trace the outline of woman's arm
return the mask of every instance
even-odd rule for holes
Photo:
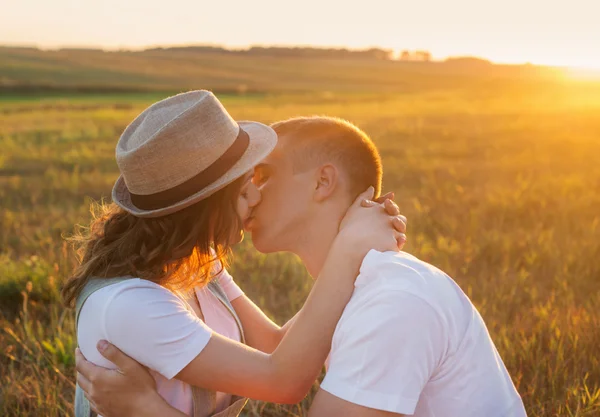
[[[330,249],[318,278],[304,305],[278,347],[269,355],[213,333],[206,347],[175,377],[189,384],[213,390],[274,402],[293,403],[299,401],[307,393],[318,374],[329,351],[334,330],[346,304],[350,299],[362,260],[368,251],[373,248],[384,251],[398,249],[398,241],[403,238],[404,223],[401,219],[387,215],[379,205],[373,203],[370,208],[361,208],[363,200],[372,198],[372,188],[360,195],[348,211],[341,224],[341,228]],[[396,231],[395,227],[403,232]]]
[[[355,265],[348,256],[353,257],[341,244],[334,244],[321,273],[306,302],[280,344],[272,354],[266,354],[213,333],[208,345],[175,377],[190,384],[217,391],[226,392],[273,402],[293,403],[299,401],[308,391],[318,374],[329,350],[332,334],[343,309],[352,292],[353,284],[349,276],[358,274]],[[99,352],[116,365],[122,374],[115,370],[107,370],[86,361],[78,350],[77,356],[78,383],[82,387],[94,410],[106,417],[129,415],[180,417],[180,413],[166,404],[156,391],[154,379],[141,365],[118,350],[115,346],[99,341],[98,348]]]
[[[272,353],[280,343],[284,336],[291,327],[298,314],[294,315],[285,325],[281,327],[274,322],[246,295],[242,295],[231,302],[242,324],[247,344],[252,347],[264,353]],[[394,216],[400,214],[398,206],[393,202],[394,193],[389,192],[375,200],[375,203],[384,204],[387,214]]]
[[[358,268],[368,249],[392,250],[403,236],[390,227],[390,217],[382,213],[380,209],[358,209],[353,205],[355,213],[345,218],[343,227],[333,245],[318,279],[302,310],[297,316],[280,345],[271,355],[263,353],[214,334],[206,346],[176,377],[195,386],[277,402],[296,402],[306,394],[321,368],[330,347],[332,335],[338,320],[353,290],[353,282],[358,273]],[[113,399],[121,394],[118,390],[113,392],[110,385],[103,382],[103,373],[95,371],[90,376],[94,393],[87,392],[97,404],[97,393],[109,404],[110,394],[115,394]],[[404,232],[400,219],[394,218],[392,222],[399,231]],[[78,360],[78,370],[83,371]]]
[[[353,282],[364,253],[354,250],[342,235],[334,244],[322,270],[304,306],[279,345],[271,355],[247,347],[214,333],[208,345],[175,377],[189,384],[209,389],[273,402],[288,403],[298,402],[308,391],[321,369],[330,348],[331,339],[338,320],[353,291]]]
[[[247,344],[252,347],[265,353],[272,353],[280,343],[283,337],[289,329],[297,316],[296,315],[281,327],[272,321],[251,299],[244,295],[242,295],[231,302],[232,305],[240,319],[244,332]]]

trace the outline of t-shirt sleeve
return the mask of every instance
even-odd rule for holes
[[[443,329],[436,313],[425,301],[414,295],[396,290],[390,290],[376,294],[339,324],[334,337],[328,370],[321,386],[324,390],[344,400],[366,407],[402,414],[413,414],[422,390],[436,368],[443,349]]]
[[[221,273],[217,277],[219,283],[221,287],[227,296],[230,302],[245,294],[241,289],[235,282],[233,278],[225,268],[223,268]]]
[[[132,358],[169,379],[173,378],[198,355],[209,342],[212,332],[186,305],[182,300],[168,290],[156,284],[139,280],[137,284],[125,286],[107,302],[104,314],[104,332],[107,336],[108,340]]]

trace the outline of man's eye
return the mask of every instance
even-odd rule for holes
[[[268,176],[264,174],[256,173],[252,179],[252,182],[257,186],[259,186],[265,183],[268,178]]]

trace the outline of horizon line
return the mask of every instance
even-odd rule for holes
[[[401,52],[408,51],[412,53],[419,52],[426,52],[431,54],[431,63],[440,63],[452,59],[468,58],[486,61],[494,65],[525,66],[532,66],[571,69],[599,69],[582,66],[559,65],[551,64],[537,63],[530,61],[508,61],[494,60],[485,56],[465,54],[447,55],[436,55],[428,49],[424,48],[411,49],[407,48],[388,48],[380,46],[352,47],[348,46],[334,45],[294,44],[261,44],[261,43],[241,45],[230,45],[214,43],[157,44],[148,44],[139,46],[123,45],[118,46],[96,45],[92,44],[84,45],[70,45],[66,44],[49,46],[43,46],[39,44],[29,43],[0,43],[0,48],[19,48],[36,49],[42,51],[81,50],[93,50],[105,52],[140,52],[153,49],[162,49],[194,47],[212,47],[237,52],[248,51],[253,47],[272,48],[309,48],[325,50],[329,49],[333,49],[353,51],[366,51],[372,49],[379,49],[385,51],[391,51],[395,54],[392,60],[402,62],[398,57]]]

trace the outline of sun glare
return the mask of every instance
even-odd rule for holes
[[[600,80],[600,67],[569,67],[567,73],[570,77],[578,79],[587,80]]]

